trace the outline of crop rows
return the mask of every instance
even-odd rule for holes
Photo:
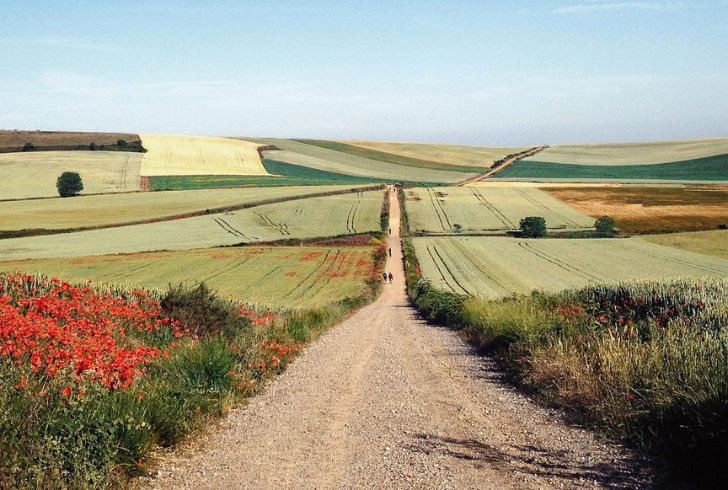
[[[543,192],[533,187],[493,186],[469,186],[420,189],[410,189],[406,191],[406,202],[411,230],[416,233],[425,234],[450,234],[454,233],[473,234],[503,233],[507,231],[518,229],[520,220],[528,216],[544,216],[550,229],[576,229],[593,227],[594,219],[580,213]]]
[[[413,241],[423,276],[440,288],[458,293],[491,298],[503,297],[514,293],[527,294],[533,290],[556,291],[600,283],[614,283],[626,280],[635,280],[698,276],[722,277],[728,275],[728,261],[653,244],[637,239],[604,239],[582,240],[565,239],[527,240],[493,237],[444,237],[440,238],[415,238]]]
[[[203,282],[221,295],[252,304],[262,304],[275,309],[313,307],[321,306],[361,294],[373,276],[372,246],[354,247],[249,247],[131,254],[120,256],[98,256],[78,258],[52,259],[0,263],[0,270],[12,271],[17,267],[29,273],[40,272],[62,276],[75,281],[87,280],[122,285],[141,285],[146,288],[163,289],[169,284],[192,286]]]

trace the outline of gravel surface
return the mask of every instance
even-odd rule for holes
[[[157,471],[138,483],[154,489],[252,489],[285,488],[307,489],[402,488],[453,489],[552,488],[651,488],[651,466],[619,447],[598,442],[592,433],[567,425],[558,412],[542,409],[504,382],[496,366],[487,358],[480,357],[452,331],[431,326],[420,320],[406,299],[399,229],[399,206],[392,192],[391,221],[394,234],[389,240],[393,253],[386,268],[396,276],[393,284],[385,284],[382,296],[312,344],[266,391],[241,407],[189,445],[161,455]]]

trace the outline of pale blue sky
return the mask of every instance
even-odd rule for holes
[[[492,145],[646,140],[728,135],[728,1],[487,0],[479,1],[205,1],[66,1],[0,0],[0,129],[76,130],[423,141]]]

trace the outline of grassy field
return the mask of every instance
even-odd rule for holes
[[[693,186],[647,187],[643,186],[597,187],[551,187],[542,189],[572,207],[594,218],[606,215],[613,217],[618,228],[627,233],[655,233],[662,232],[708,230],[715,229],[721,224],[728,224],[728,187]]]
[[[640,239],[656,244],[720,258],[728,261],[728,230],[714,230],[712,231],[681,233],[674,233],[663,235],[654,235],[642,237]]]
[[[44,131],[16,131],[0,130],[0,153],[9,152],[22,152],[26,143],[31,143],[36,151],[69,150],[88,150],[92,142],[101,150],[127,150],[117,145],[118,140],[123,140],[130,146],[134,147],[134,150],[129,149],[129,151],[138,151],[141,143],[139,135],[124,133],[98,133],[76,132]]]
[[[0,154],[0,200],[57,196],[56,180],[63,171],[75,171],[81,175],[85,187],[81,194],[119,192],[140,190],[140,170],[143,153],[90,151],[49,151],[45,152],[32,152]]]
[[[358,177],[320,170],[308,167],[286,163],[264,158],[262,163],[271,176],[246,176],[158,176],[149,178],[151,190],[184,190],[240,187],[303,186],[338,185],[359,185],[373,183],[385,183],[387,180],[367,177]]]
[[[295,141],[351,155],[358,156],[381,162],[408,167],[412,167],[459,172],[479,173],[483,171],[478,168],[471,168],[468,166],[456,165],[446,162],[435,161],[392,153],[341,142],[324,140],[307,140],[303,139]]]
[[[202,282],[222,296],[272,309],[313,308],[360,296],[373,276],[373,246],[345,247],[297,247],[246,247],[205,249],[133,254],[125,255],[8,262],[0,262],[0,271],[12,272],[17,269],[27,273],[41,273],[80,282],[90,279],[99,282],[164,290],[169,285],[181,284],[192,287]]]
[[[702,139],[641,143],[578,145],[552,146],[525,161],[534,161],[548,163],[607,166],[642,165],[689,161],[728,154],[728,138],[706,138]]]
[[[449,234],[457,232],[466,234],[499,233],[519,229],[519,220],[529,216],[541,216],[545,218],[549,229],[575,229],[592,228],[595,220],[578,212],[538,189],[531,187],[503,186],[448,187],[419,189],[406,189],[405,194],[410,230],[415,233],[442,234]]]
[[[134,193],[81,196],[64,199],[63,198],[6,202],[2,205],[3,218],[0,224],[0,232],[14,230],[37,229],[72,229],[86,227],[96,227],[169,217],[219,208],[256,203],[263,203],[267,200],[349,190],[350,186],[310,186],[308,187],[274,187]]]
[[[227,175],[243,175],[264,176],[269,174],[262,165],[257,149],[260,145],[236,139],[216,137],[155,135],[143,134],[141,136],[144,147],[148,150],[142,161],[141,176]]]
[[[373,141],[344,141],[345,144],[395,155],[445,164],[479,167],[481,169],[491,167],[495,161],[508,155],[517,153],[526,150],[526,147],[481,147],[457,145],[421,143],[380,142]]]
[[[585,165],[550,163],[536,160],[542,155],[538,153],[533,160],[523,160],[510,165],[494,175],[493,179],[538,179],[542,180],[559,179],[566,179],[620,181],[650,180],[655,181],[728,181],[728,155],[723,155],[670,163],[658,164],[626,165]]]
[[[396,182],[425,183],[436,184],[458,182],[473,174],[467,172],[468,167],[457,167],[457,171],[418,167],[387,162],[350,154],[292,140],[278,139],[254,139],[258,143],[276,146],[279,150],[262,152],[265,158],[281,162],[344,175]]]
[[[5,239],[0,241],[0,257],[9,260],[115,254],[167,250],[182,250],[254,242],[263,242],[287,239],[303,239],[379,231],[384,190],[305,199],[259,206],[232,212],[206,215],[169,221],[55,235]]]
[[[413,242],[423,276],[432,281],[435,287],[448,291],[493,299],[514,294],[528,294],[535,289],[552,292],[601,283],[615,283],[627,280],[656,279],[695,276],[725,277],[728,273],[728,261],[673,248],[660,246],[638,239],[593,239],[589,240],[557,239],[528,240],[493,237],[449,237],[445,238],[414,238]]]

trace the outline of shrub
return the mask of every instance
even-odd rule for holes
[[[191,333],[202,338],[212,337],[218,334],[224,335],[227,339],[231,340],[250,329],[251,323],[250,319],[241,315],[236,306],[217,297],[205,284],[201,283],[195,289],[188,289],[180,285],[170,288],[161,301],[160,305],[165,314],[188,326]]]
[[[75,172],[71,172],[65,171],[58,177],[56,185],[60,197],[69,197],[74,195],[84,189],[82,180],[79,174]]]
[[[35,150],[35,148],[33,144],[29,142],[27,142],[23,147],[23,151],[31,151]]]
[[[613,218],[609,216],[601,216],[595,223],[595,229],[599,234],[607,237],[611,237],[616,235],[615,228],[615,222]]]
[[[519,224],[523,238],[537,238],[546,236],[547,231],[545,218],[541,217],[527,217],[522,219],[521,219]]]
[[[128,144],[124,139],[119,139],[117,142],[118,147],[123,149],[127,148]]]
[[[727,230],[728,228],[728,224],[720,224],[718,227],[718,229],[723,230]]]

